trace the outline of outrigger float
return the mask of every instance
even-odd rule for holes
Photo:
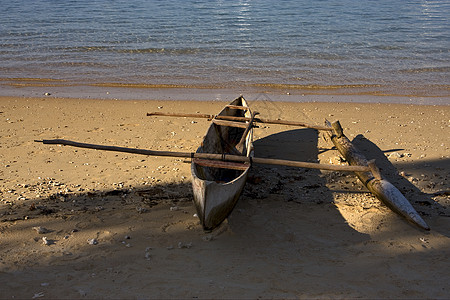
[[[368,161],[364,156],[350,141],[344,134],[339,121],[332,123],[328,122],[323,126],[294,121],[270,120],[257,117],[258,112],[252,112],[246,100],[242,96],[227,105],[218,115],[163,113],[148,113],[147,116],[159,116],[205,118],[211,120],[211,124],[201,144],[196,152],[184,152],[160,151],[81,143],[62,139],[46,140],[35,140],[44,144],[54,144],[65,145],[83,148],[156,156],[191,158],[191,167],[194,202],[201,225],[205,231],[210,231],[218,226],[229,216],[237,202],[244,187],[251,164],[265,164],[317,169],[355,173],[368,190],[392,210],[413,224],[425,230],[430,230],[428,225],[398,189],[382,177],[374,161]],[[326,132],[334,145],[340,153],[348,162],[349,166],[334,165],[253,157],[253,128],[256,123],[278,124],[310,128]]]

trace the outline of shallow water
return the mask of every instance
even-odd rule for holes
[[[353,1],[349,0],[297,1],[112,1],[20,1],[0,1],[3,13],[0,19],[0,89],[3,95],[38,93],[48,90],[68,95],[83,91],[83,96],[108,95],[107,91],[129,90],[120,94],[150,94],[160,89],[181,99],[186,93],[177,94],[175,89],[204,90],[254,93],[273,92],[277,94],[306,95],[385,95],[416,99],[420,102],[447,101],[450,93],[450,3],[446,1]],[[190,97],[201,93],[193,92]]]

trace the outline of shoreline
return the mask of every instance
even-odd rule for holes
[[[337,85],[333,86],[276,84],[258,84],[226,87],[204,85],[206,86],[163,84],[150,85],[146,84],[107,83],[75,84],[61,80],[38,78],[1,78],[0,83],[0,92],[1,96],[38,98],[44,96],[55,98],[72,98],[130,100],[147,100],[152,99],[182,101],[209,101],[213,100],[230,101],[241,94],[250,99],[262,99],[279,102],[334,102],[357,103],[390,103],[428,105],[450,105],[450,98],[449,87],[445,85],[427,87],[416,90],[412,88],[396,88],[387,86],[371,85]]]
[[[383,174],[402,192],[431,227],[431,232],[425,232],[406,222],[374,198],[355,177],[349,174],[283,167],[254,166],[238,204],[224,225],[212,233],[204,233],[195,215],[190,184],[190,164],[181,159],[149,157],[39,144],[34,139],[63,138],[82,142],[159,150],[195,151],[210,123],[205,119],[146,117],[148,111],[216,114],[232,98],[221,101],[107,100],[51,97],[0,97],[0,139],[2,150],[0,154],[0,278],[4,284],[1,298],[168,298],[449,298],[450,229],[450,145],[448,138],[450,106],[370,103],[279,102],[266,98],[246,97],[251,107],[266,118],[302,121],[313,124],[323,124],[325,118],[340,121],[346,134],[368,158],[376,158]],[[317,131],[278,125],[262,125],[254,130],[255,156],[336,164],[344,163]],[[44,227],[48,232],[40,233],[33,227]],[[50,242],[43,245],[43,236]],[[89,244],[94,238],[98,244]]]

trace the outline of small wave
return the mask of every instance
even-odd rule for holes
[[[167,48],[145,48],[141,49],[117,49],[116,52],[119,53],[139,54],[150,53],[163,53],[180,55],[187,54],[196,54],[200,52],[201,51],[197,48],[180,48],[182,49],[171,48],[165,49]]]
[[[377,84],[358,84],[336,85],[318,85],[310,84],[306,85],[292,84],[278,84],[268,83],[265,83],[261,84],[254,84],[251,86],[260,87],[265,87],[279,89],[290,89],[313,90],[328,90],[345,89],[368,88],[381,87],[381,85]]]
[[[106,46],[76,46],[74,47],[66,47],[58,49],[61,50],[69,52],[92,52],[107,51],[111,51],[112,47]]]
[[[369,48],[376,50],[389,50],[387,51],[394,50],[402,50],[405,48],[403,47],[391,45],[374,45],[376,46],[372,46]]]
[[[402,73],[443,73],[450,72],[450,66],[445,66],[443,67],[427,67],[419,68],[405,69],[399,71]]]
[[[15,82],[19,83],[22,82],[39,82],[43,83],[54,82],[66,82],[66,80],[61,79],[43,78],[10,78],[6,77],[4,78],[0,78],[0,81],[4,81]]]
[[[201,50],[198,48],[123,48],[111,46],[81,46],[77,47],[71,47],[60,49],[61,50],[72,52],[109,52],[121,54],[143,54],[147,53],[168,54],[178,54],[176,55],[185,54],[198,54]]]
[[[134,83],[116,83],[112,82],[110,83],[95,83],[89,84],[89,86],[102,87],[130,88],[151,89],[174,89],[178,88],[189,89],[213,89],[222,88],[222,86],[210,85],[206,85],[184,84],[156,84]]]

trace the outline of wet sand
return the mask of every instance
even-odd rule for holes
[[[346,134],[368,158],[375,158],[384,176],[397,186],[430,226],[432,231],[426,232],[406,222],[373,197],[352,174],[259,165],[252,167],[249,180],[235,210],[223,225],[211,233],[204,233],[195,215],[190,184],[190,164],[183,159],[151,157],[39,144],[33,140],[61,138],[83,142],[159,150],[196,151],[209,124],[208,120],[185,118],[147,117],[145,113],[155,111],[215,114],[220,111],[227,102],[132,100],[110,100],[0,97],[0,199],[0,260],[1,298],[337,298],[449,298],[450,237],[449,206],[450,153],[449,124],[450,106],[390,104],[272,102],[265,98],[246,97],[252,108],[266,118],[294,120],[323,125],[324,119],[340,120]],[[345,163],[327,141],[315,130],[263,124],[254,130],[255,156],[338,164]]]

